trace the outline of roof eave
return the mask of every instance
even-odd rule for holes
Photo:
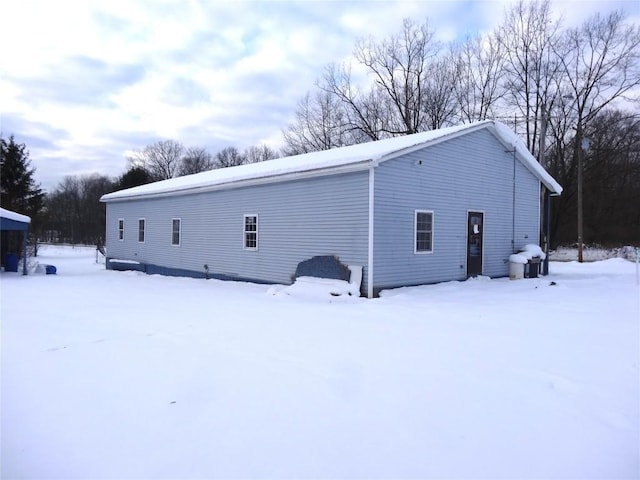
[[[491,132],[496,136],[503,145],[507,148],[516,150],[516,156],[520,158],[522,164],[550,191],[552,195],[557,196],[561,195],[563,189],[530,152],[526,148],[526,153],[527,157],[523,159],[523,155],[517,150],[516,145],[512,145],[500,134],[495,121],[488,121],[484,126],[488,127]],[[539,167],[534,167],[535,164]]]
[[[237,180],[231,180],[213,184],[185,187],[181,189],[173,189],[152,193],[133,193],[129,195],[123,195],[116,192],[104,195],[100,198],[100,202],[106,203],[174,196],[187,195],[227,189],[283,182],[290,180],[295,180],[367,170],[374,162],[368,158],[357,162],[346,165],[310,169],[305,171],[289,172],[280,174],[263,176]]]

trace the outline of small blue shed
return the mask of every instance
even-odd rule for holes
[[[508,257],[526,244],[539,242],[541,189],[557,196],[563,189],[537,162],[517,135],[503,124],[490,120],[401,137],[223,169],[161,181],[104,195],[101,200],[106,203],[107,269],[131,265],[145,272],[289,284],[298,263],[316,256],[335,255],[345,264],[363,266],[362,293],[370,297],[387,288],[463,279],[479,275],[498,277],[509,275]]]
[[[4,232],[17,231],[22,232],[22,251],[23,275],[27,274],[26,260],[27,258],[27,235],[28,227],[31,221],[30,217],[2,208],[0,208],[0,231],[3,232],[3,243],[6,242]],[[15,266],[17,271],[17,254],[10,252],[5,252],[4,249],[0,249],[2,259],[6,269],[13,270],[14,257],[16,262]]]

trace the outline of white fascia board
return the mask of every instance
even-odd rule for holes
[[[524,164],[527,169],[538,178],[543,185],[549,190],[552,195],[561,195],[563,188],[548,173],[544,170],[541,171],[536,168],[529,162],[524,161]]]
[[[502,133],[506,130],[502,124],[496,125],[492,122],[489,129],[494,135],[509,151],[516,150],[516,156],[523,165],[554,195],[560,195],[563,189],[535,158],[529,151],[519,137],[509,130],[509,135]]]
[[[368,189],[368,236],[367,259],[367,298],[373,298],[374,266],[374,244],[375,222],[374,212],[375,198],[375,168],[378,164],[372,162],[369,168]]]
[[[132,194],[127,196],[121,195],[114,198],[108,198],[107,194],[100,199],[101,202],[110,203],[129,201],[134,200],[186,195],[260,185],[312,178],[331,175],[335,175],[355,172],[367,170],[372,163],[371,159],[367,159],[359,162],[335,167],[321,168],[297,172],[293,172],[275,175],[231,181],[222,183],[192,187],[188,187],[161,192],[153,193]]]

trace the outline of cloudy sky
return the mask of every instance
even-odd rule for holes
[[[358,38],[372,35],[381,39],[400,30],[403,18],[410,17],[420,21],[428,17],[440,40],[447,41],[490,30],[501,21],[507,1],[489,0],[356,1],[320,0],[277,1],[191,0],[22,0],[5,2],[2,10],[0,84],[0,130],[4,139],[13,134],[18,142],[27,144],[38,182],[50,191],[66,176],[96,172],[115,177],[125,172],[127,153],[161,139],[175,139],[189,146],[204,147],[213,154],[227,146],[246,147],[264,142],[277,149],[281,144],[281,130],[292,121],[296,103],[313,85],[327,64],[348,59]],[[564,14],[566,24],[578,24],[590,14],[623,8],[637,19],[640,11],[636,0],[557,0],[553,9]]]

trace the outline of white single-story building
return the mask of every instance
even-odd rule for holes
[[[539,242],[541,188],[551,195],[560,195],[562,188],[539,164],[514,132],[500,122],[484,121],[444,129],[196,174],[157,182],[104,195],[101,200],[106,203],[107,268],[121,261],[146,272],[289,284],[298,263],[315,256],[334,255],[345,264],[363,266],[362,293],[370,297],[387,288],[462,279],[479,275],[498,277],[509,275],[508,257],[524,245]]]

